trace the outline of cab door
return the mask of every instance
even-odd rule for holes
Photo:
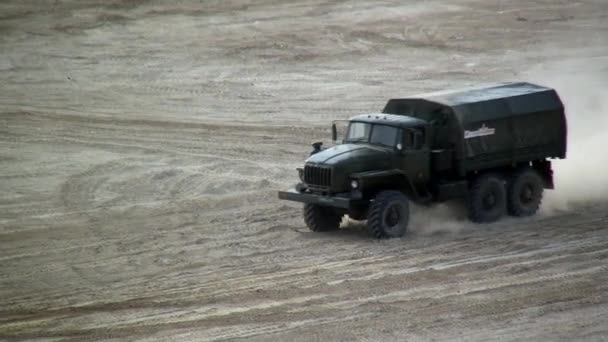
[[[401,158],[401,168],[406,174],[415,186],[426,184],[429,180],[430,166],[430,150],[427,135],[427,130],[424,126],[417,128],[409,128],[403,129],[402,136],[403,140],[402,144],[402,148],[400,152]]]

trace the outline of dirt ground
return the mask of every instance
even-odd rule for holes
[[[309,233],[301,219],[300,206],[277,200],[276,192],[296,183],[296,170],[310,150],[310,141],[329,140],[329,120],[380,110],[388,98],[486,82],[529,80],[564,89],[565,104],[588,104],[593,110],[568,111],[570,121],[588,129],[573,130],[571,144],[608,127],[591,116],[600,108],[608,93],[602,86],[608,79],[608,2],[601,0],[566,1],[562,0],[506,1],[493,0],[395,1],[176,1],[45,1],[0,1],[0,341],[209,341],[213,340],[290,341],[367,341],[608,340],[608,206],[602,169],[577,163],[608,159],[602,145],[572,150],[571,170],[586,170],[568,191],[551,191],[542,213],[535,217],[478,226],[465,222],[461,211],[443,207],[416,210],[411,232],[405,238],[381,241],[371,240],[362,226],[352,222],[336,233]]]

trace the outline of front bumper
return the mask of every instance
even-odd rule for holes
[[[300,192],[295,189],[291,189],[287,191],[279,191],[278,194],[279,199],[294,201],[304,203],[315,204],[339,208],[348,209],[361,200],[355,199],[350,196],[350,193],[341,194],[337,194],[330,196],[326,196],[304,192]]]

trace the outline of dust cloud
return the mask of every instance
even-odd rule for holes
[[[416,234],[423,235],[431,235],[443,233],[450,233],[454,234],[463,232],[471,225],[467,220],[467,213],[465,205],[462,201],[451,201],[449,202],[435,204],[429,207],[414,205],[410,207],[411,212],[410,231]]]
[[[562,211],[571,210],[574,205],[604,201],[608,198],[608,80],[595,75],[601,75],[599,68],[606,68],[605,64],[596,66],[587,60],[585,63],[561,63],[550,67],[538,68],[530,72],[530,80],[556,89],[565,106],[568,128],[568,146],[566,159],[553,161],[555,189],[546,192],[541,211],[545,215],[550,215]]]

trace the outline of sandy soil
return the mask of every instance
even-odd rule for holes
[[[574,160],[561,174],[565,190],[551,193],[541,216],[477,227],[462,220],[460,211],[442,207],[416,211],[411,233],[403,239],[374,241],[354,222],[334,234],[317,234],[307,231],[301,219],[299,206],[276,199],[276,191],[296,183],[295,170],[310,150],[309,142],[329,137],[329,120],[381,109],[388,97],[487,82],[524,79],[562,88],[573,127],[571,145],[593,135],[597,143],[608,126],[606,94],[608,75],[608,2],[601,0],[567,1],[541,0],[528,1],[468,0],[440,1],[179,1],[175,6],[159,1],[3,1],[0,10],[0,341],[127,341],[276,340],[294,341],[513,340],[607,340],[608,336],[608,207],[605,197],[608,180],[598,163],[608,160],[598,144],[573,146]]]

